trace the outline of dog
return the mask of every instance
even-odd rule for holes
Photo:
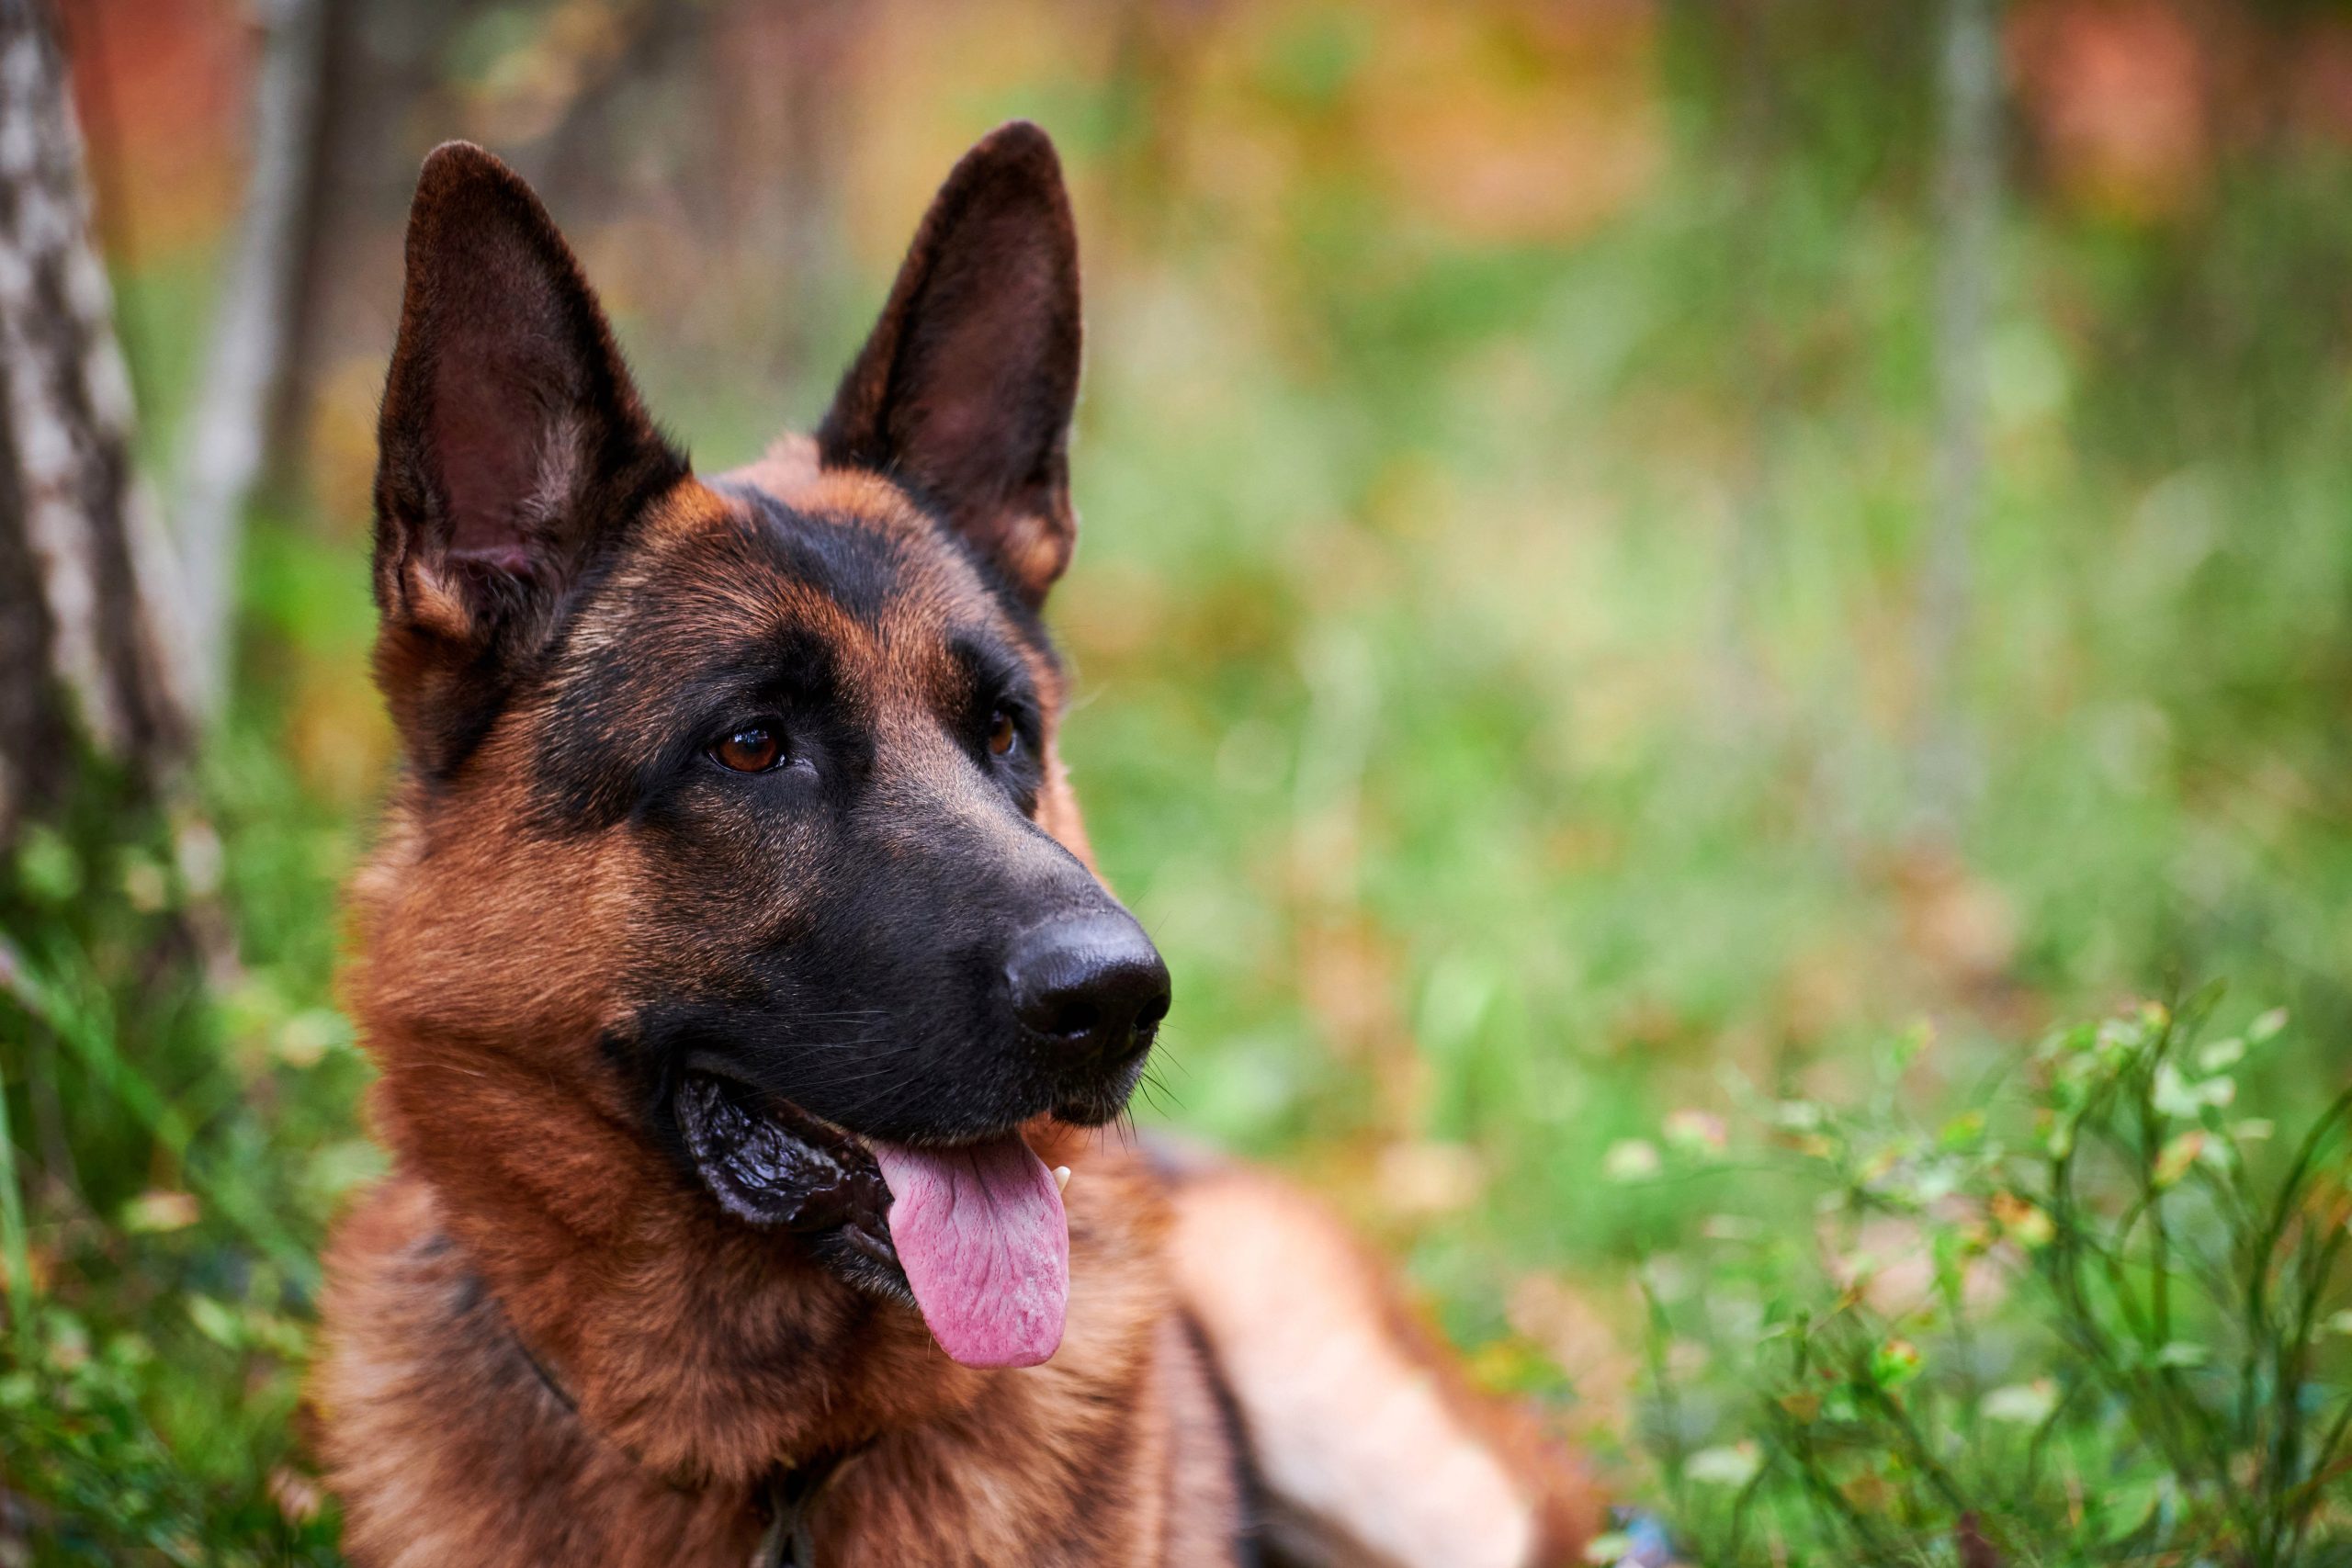
[[[404,758],[372,859],[354,883],[347,996],[379,1072],[369,1112],[392,1166],[332,1236],[311,1408],[354,1563],[390,1565],[1427,1564],[1483,1568],[1576,1562],[1597,1520],[1593,1490],[1523,1412],[1476,1394],[1352,1240],[1303,1196],[1240,1165],[1102,1135],[1134,1089],[1172,993],[1160,954],[1098,877],[1055,740],[1069,686],[1041,615],[1075,544],[1067,452],[1081,355],[1077,238],[1057,154],[1042,130],[1019,121],[990,133],[948,175],[822,424],[743,468],[701,479],[650,421],[582,270],[530,188],[485,151],[452,142],[424,163],[407,231],[405,296],[381,410],[374,541],[375,669]]]

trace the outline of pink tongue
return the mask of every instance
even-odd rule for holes
[[[926,1322],[940,1346],[957,1362],[975,1367],[1026,1367],[1047,1360],[1062,1339],[1068,1293],[1068,1230],[1061,1197],[1051,1172],[1015,1132],[990,1142],[950,1150],[916,1149],[875,1142],[871,1146],[894,1199],[888,1216],[891,1239]]]

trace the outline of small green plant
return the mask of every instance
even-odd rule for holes
[[[2017,1085],[1930,1129],[1902,1116],[1894,1084],[1923,1036],[1895,1051],[1872,1104],[1851,1112],[1792,1100],[1758,1106],[1773,1142],[1829,1179],[1810,1243],[1724,1223],[1702,1291],[1682,1258],[1654,1259],[1644,1274],[1655,1394],[1647,1425],[1687,1553],[1705,1563],[2194,1564],[2264,1568],[2352,1562],[2352,1317],[2339,1275],[2352,1216],[2352,1089],[2325,1105],[2290,1146],[2274,1147],[2272,1122],[2241,1112],[2236,1068],[2284,1028],[2284,1014],[2264,1013],[2240,1034],[2199,1043],[2219,997],[2211,989],[2176,1009],[2158,1005],[2051,1036],[2029,1058]]]

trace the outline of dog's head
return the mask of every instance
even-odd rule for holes
[[[1123,1110],[1170,999],[1166,969],[1138,926],[1095,878],[1054,750],[1063,679],[1038,615],[1075,539],[1065,456],[1080,355],[1075,235],[1055,152],[1040,130],[1016,123],[987,138],[955,169],[923,221],[884,310],[817,434],[735,475],[701,481],[649,421],[583,274],[531,191],[487,152],[451,144],[425,164],[409,229],[405,305],[382,411],[374,579],[380,616],[377,668],[409,761],[386,852],[367,890],[370,1021],[385,1046],[458,1077],[488,1056],[586,1104],[743,1223],[789,1235],[854,1283],[916,1298],[944,1347],[978,1365],[1038,1360],[1058,1341],[1068,1259],[1057,1184],[1018,1132],[1039,1116],[1097,1126]]]

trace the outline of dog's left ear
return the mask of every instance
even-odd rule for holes
[[[1057,154],[1044,130],[1016,120],[985,137],[955,166],[918,231],[876,326],[847,374],[816,437],[825,467],[865,467],[888,475],[934,507],[1025,604],[1036,607],[1069,561],[1077,527],[1069,491],[1067,446],[1080,375],[1080,319],[1075,227]]]

